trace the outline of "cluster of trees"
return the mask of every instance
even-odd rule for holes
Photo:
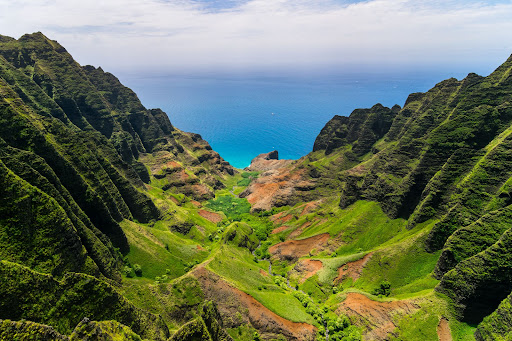
[[[385,296],[389,296],[391,292],[391,284],[389,281],[385,280],[386,281],[381,282],[378,288],[374,289],[372,293],[372,294],[380,297]]]
[[[351,324],[349,319],[345,315],[341,315],[336,318],[332,318],[329,316],[325,316],[324,321],[327,328],[321,325],[318,329],[319,339],[327,339],[327,330],[328,332],[328,337],[329,341],[358,341],[362,340],[361,333],[359,329]]]
[[[142,275],[142,267],[138,264],[134,264],[132,268],[130,265],[125,265],[122,272],[125,276],[130,278],[133,277],[134,272],[136,276],[141,277]]]
[[[309,295],[297,290],[292,293],[298,299],[306,309],[306,312],[312,316],[321,325],[318,329],[318,340],[341,341],[360,341],[362,338],[360,330],[355,326],[351,325],[350,320],[344,315],[336,316],[329,312],[327,305],[322,308],[311,299]]]

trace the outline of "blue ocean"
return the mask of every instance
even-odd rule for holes
[[[278,149],[280,159],[296,159],[311,152],[316,137],[324,125],[335,115],[349,115],[354,109],[370,107],[377,103],[389,106],[396,104],[403,106],[409,93],[427,91],[438,82],[450,77],[463,78],[464,74],[452,74],[445,72],[395,72],[363,73],[352,72],[332,74],[322,73],[280,75],[259,73],[219,74],[172,74],[152,76],[121,75],[120,80],[136,92],[144,105],[149,108],[160,108],[168,114],[173,125],[182,130],[201,134],[220,155],[234,166],[240,168],[245,168],[256,155]]]

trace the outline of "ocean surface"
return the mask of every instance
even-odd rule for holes
[[[271,74],[176,74],[145,76],[130,74],[120,75],[121,82],[136,92],[146,108],[160,108],[168,114],[173,125],[182,130],[201,134],[220,155],[234,166],[240,168],[246,167],[256,155],[278,149],[280,159],[296,159],[311,152],[316,137],[325,124],[335,115],[349,115],[355,108],[366,108],[378,103],[389,106],[396,104],[403,106],[409,93],[426,91],[437,83],[449,77],[464,78],[464,74],[452,74],[445,72],[394,72],[385,73],[359,73],[355,72],[332,74],[323,73],[279,75]]]

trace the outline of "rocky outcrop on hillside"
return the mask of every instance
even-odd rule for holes
[[[247,171],[256,171],[263,172],[276,169],[285,167],[293,162],[293,160],[280,160],[278,155],[278,151],[275,150],[268,153],[264,153],[259,155],[252,160],[250,166],[245,169]]]

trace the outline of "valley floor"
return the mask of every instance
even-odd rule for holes
[[[428,221],[410,230],[406,229],[406,221],[402,219],[389,219],[375,202],[359,201],[345,209],[340,209],[336,197],[322,199],[251,214],[251,204],[238,196],[259,172],[241,172],[227,179],[225,189],[217,191],[215,199],[199,202],[149,186],[149,192],[161,210],[174,213],[161,221],[144,225],[125,221],[122,226],[128,238],[131,250],[126,257],[125,277],[120,291],[137,305],[163,316],[171,330],[176,330],[195,316],[190,310],[204,299],[216,302],[226,330],[234,340],[252,340],[258,334],[265,339],[285,339],[306,340],[312,339],[347,340],[472,340],[475,328],[457,321],[451,314],[447,298],[433,290],[438,283],[432,274],[440,252],[426,253],[423,242],[436,220]]]

